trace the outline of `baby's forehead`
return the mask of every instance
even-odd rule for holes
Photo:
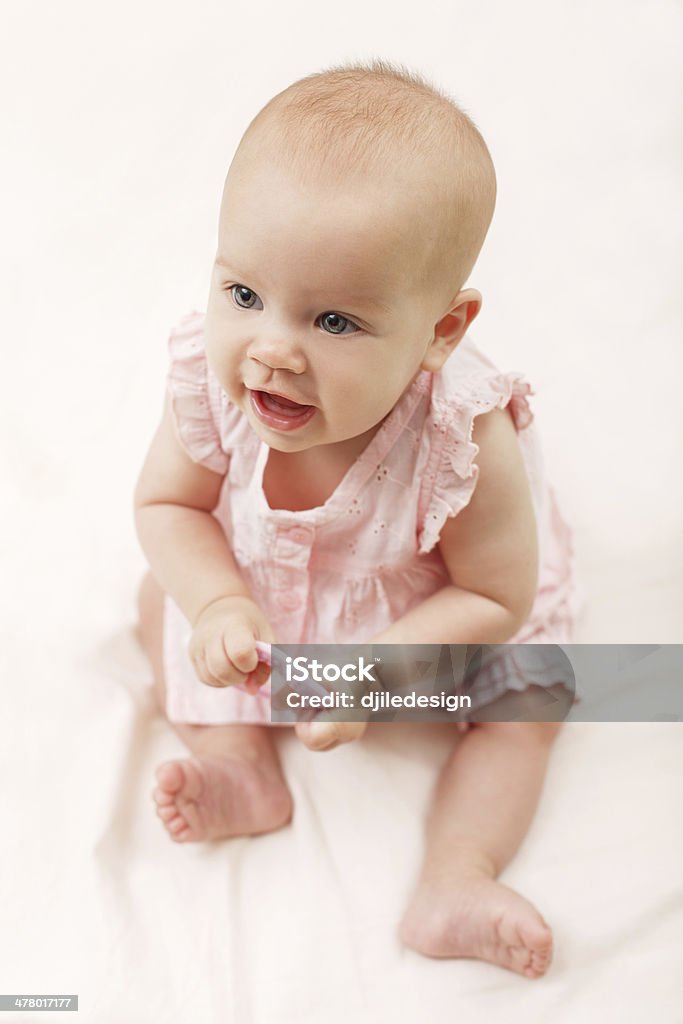
[[[292,151],[285,145],[276,130],[264,130],[244,139],[238,148],[229,171],[226,186],[234,177],[249,183],[257,189],[271,189],[273,181],[286,182],[318,199],[357,196],[361,201],[366,197],[381,197],[395,209],[414,207],[416,200],[425,203],[433,193],[440,193],[453,184],[454,176],[448,160],[424,149],[409,151],[404,146],[386,145],[364,152],[356,158],[344,147],[322,159],[316,154]]]
[[[372,279],[387,295],[404,288],[406,269],[420,260],[427,239],[432,237],[433,229],[418,187],[408,176],[395,174],[391,178],[338,171],[333,177],[294,174],[263,159],[240,168],[240,177],[226,191],[227,200],[222,211],[220,237],[227,251],[239,250],[251,254],[262,267],[282,259],[305,268],[315,278],[323,275],[325,267],[332,263],[332,271],[350,283],[368,284]]]
[[[310,240],[311,245],[328,244],[343,249],[357,245],[359,254],[380,250],[383,262],[389,265],[401,265],[409,253],[418,254],[425,241],[434,236],[435,226],[433,222],[438,210],[438,190],[420,167],[413,169],[406,163],[389,171],[379,166],[375,174],[337,167],[323,174],[299,167],[281,166],[268,155],[233,164],[226,182],[220,228],[227,237],[239,222],[251,231],[268,232],[273,236],[295,235]]]

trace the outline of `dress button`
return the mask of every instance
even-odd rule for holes
[[[304,527],[293,527],[288,533],[289,538],[294,542],[300,544],[305,544],[309,542],[312,535],[312,531]]]

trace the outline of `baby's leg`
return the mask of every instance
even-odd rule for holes
[[[171,839],[177,842],[202,841],[272,831],[287,823],[291,819],[292,801],[267,727],[252,725],[230,725],[210,726],[170,723],[194,756],[161,764],[155,772],[158,785],[152,793],[157,813],[167,829]],[[161,710],[165,714],[165,692],[162,656],[163,593],[149,572],[143,579],[138,596],[139,625],[138,634],[152,664],[156,694]]]
[[[400,936],[405,943],[425,955],[440,957],[473,957],[487,960],[532,978],[543,975],[552,957],[552,932],[535,907],[520,895],[494,880],[517,850],[531,822],[541,792],[551,745],[561,726],[551,722],[486,722],[475,723],[458,743],[439,780],[427,829],[427,849],[419,883],[401,924]]]

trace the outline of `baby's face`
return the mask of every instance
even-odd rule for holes
[[[223,198],[217,258],[213,270],[207,313],[205,341],[208,361],[231,401],[245,413],[257,434],[271,447],[287,453],[373,434],[418,373],[434,335],[434,298],[420,293],[415,284],[415,261],[421,259],[424,245],[416,212],[410,213],[399,191],[378,186],[374,193],[347,186],[301,185],[268,164],[242,162],[231,170]],[[313,408],[309,415],[288,420],[263,410],[262,388]]]

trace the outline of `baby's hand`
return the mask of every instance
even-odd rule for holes
[[[367,727],[368,722],[342,722],[314,721],[308,722],[300,722],[295,725],[295,731],[298,738],[310,749],[316,751],[324,751],[333,749],[337,746],[361,738]],[[466,722],[458,722],[455,729],[460,733],[466,733],[471,726]]]
[[[226,596],[211,603],[201,612],[194,626],[188,649],[190,658],[199,680],[210,686],[220,687],[243,684],[253,694],[270,677],[270,665],[258,660],[256,641],[274,642],[274,637],[270,625],[258,606],[249,598],[241,596]]]
[[[319,720],[308,722],[300,722],[295,725],[296,736],[311,750],[316,751],[330,750],[337,746],[360,738],[364,733],[367,727],[367,722],[339,722]]]

